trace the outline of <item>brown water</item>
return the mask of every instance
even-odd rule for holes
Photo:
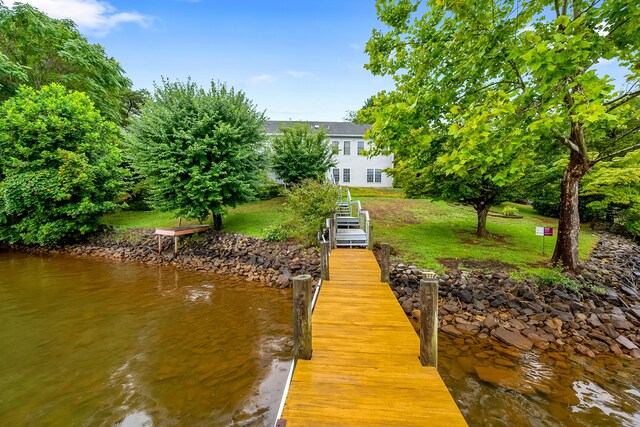
[[[640,362],[625,360],[613,356],[591,359],[561,352],[531,352],[522,354],[515,350],[493,344],[486,340],[453,338],[441,332],[439,350],[439,371],[470,426],[640,426]],[[480,379],[476,373],[477,368],[490,380],[491,384]]]
[[[0,426],[183,426],[270,425],[274,420],[290,363],[291,297],[288,292],[259,287],[244,281],[162,267],[151,267],[100,260],[59,257],[37,257],[0,252]],[[454,340],[444,333],[440,337],[440,372],[470,426],[640,426],[640,363],[611,357],[592,360],[560,353],[519,353],[471,338]],[[474,371],[479,366],[503,385],[496,386],[481,380]]]
[[[168,268],[62,257],[36,257],[0,252],[0,426],[170,426],[268,425],[275,417],[290,362],[291,304],[289,294],[242,281]]]

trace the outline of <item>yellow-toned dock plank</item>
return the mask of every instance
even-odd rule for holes
[[[333,249],[330,259],[330,280],[323,283],[313,316],[313,359],[298,361],[287,396],[282,416],[288,427],[303,426],[463,426],[467,425],[436,369],[422,366],[419,360],[419,339],[387,284],[380,282],[380,269],[371,251],[362,249]]]

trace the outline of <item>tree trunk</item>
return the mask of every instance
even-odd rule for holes
[[[576,273],[579,267],[578,258],[578,238],[580,227],[580,220],[578,207],[579,185],[582,178],[588,169],[585,165],[582,157],[579,153],[572,151],[570,156],[569,163],[565,169],[561,185],[560,208],[558,226],[557,240],[553,255],[551,260],[553,264],[562,263],[564,271],[571,273]]]
[[[219,214],[213,213],[213,226],[214,230],[222,230],[222,214]]]
[[[485,237],[489,234],[486,229],[486,221],[490,206],[483,202],[479,202],[475,207],[477,214],[477,226],[476,237]]]

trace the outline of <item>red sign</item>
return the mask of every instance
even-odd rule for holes
[[[553,236],[553,228],[551,227],[544,227],[544,236]]]

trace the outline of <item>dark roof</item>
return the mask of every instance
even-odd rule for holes
[[[327,136],[358,136],[362,137],[371,126],[368,124],[357,124],[349,122],[333,122],[311,121],[266,121],[267,129],[267,133],[271,134],[280,132],[279,128],[281,125],[288,126],[298,123],[308,124],[311,128],[322,127],[327,130]]]

